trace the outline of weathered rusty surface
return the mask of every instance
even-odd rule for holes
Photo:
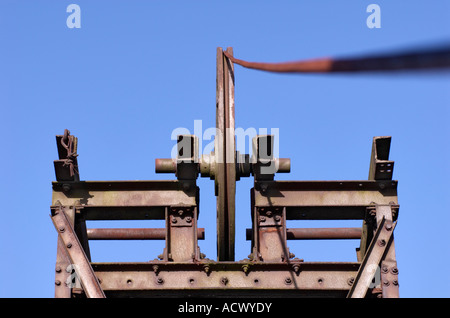
[[[262,207],[287,207],[287,219],[364,219],[367,207],[376,204],[397,204],[397,181],[391,181],[387,182],[383,181],[275,181],[262,184],[266,186],[262,192],[261,186],[253,188],[254,194],[255,206]]]
[[[349,298],[365,298],[373,279],[376,274],[377,269],[382,260],[388,246],[391,241],[392,234],[396,224],[389,220],[387,220],[383,217],[379,223],[377,230],[359,269],[353,285],[347,296]]]
[[[54,161],[55,174],[58,181],[80,181],[79,174],[77,158],[77,147],[78,139],[74,136],[70,135],[69,130],[65,129],[64,135],[57,135],[56,140],[59,160]]]
[[[87,231],[88,239],[91,240],[164,240],[166,233],[166,228],[88,228]],[[205,239],[205,228],[198,228],[197,237],[200,241]]]
[[[189,293],[201,290],[207,290],[214,295],[220,291],[232,295],[240,291],[245,291],[251,295],[256,296],[268,291],[276,292],[281,290],[290,291],[290,295],[314,295],[319,292],[330,297],[338,295],[342,296],[341,292],[347,292],[350,288],[349,281],[354,278],[359,267],[359,263],[304,263],[300,262],[284,263],[261,263],[227,262],[187,263],[170,263],[151,262],[147,263],[92,263],[93,269],[101,281],[101,285],[105,292],[123,291],[152,291],[156,295],[164,290],[172,292],[181,291],[186,293],[189,289]],[[206,266],[209,270],[205,271]]]
[[[53,182],[53,193],[52,202],[60,201],[62,205],[70,206],[76,201],[80,201],[82,205],[86,206],[113,207],[162,207],[181,204],[186,205],[196,205],[196,199],[198,195],[198,188],[193,188],[185,189],[179,181],[166,180],[168,181],[95,181],[65,182]],[[70,191],[65,191],[64,186],[70,187]]]
[[[89,261],[68,217],[65,212],[63,206],[59,205],[56,209],[53,209],[51,217],[56,230],[60,238],[64,245],[67,254],[75,271],[76,277],[80,279],[84,291],[89,298],[105,298],[102,288],[101,288]]]
[[[155,159],[155,173],[176,173],[176,160],[174,159],[168,158],[170,159],[164,159],[160,158],[162,159]]]
[[[216,206],[217,214],[217,246],[218,260],[225,261],[234,260],[235,220],[235,202],[236,180],[236,167],[235,156],[236,152],[234,131],[235,127],[234,100],[234,72],[232,63],[226,57],[222,48],[217,48],[217,66],[216,89],[216,127],[218,130],[218,135],[215,140],[215,155],[217,159],[215,175],[215,181],[217,200]],[[229,55],[233,55],[233,49],[229,47],[226,51]]]
[[[360,239],[362,230],[361,228],[286,228],[286,240],[308,240],[345,239]],[[252,237],[252,229],[246,229],[246,239],[251,241]]]
[[[199,157],[198,138],[193,135],[179,135],[177,139],[177,159],[155,159],[156,173],[175,173],[176,181],[79,181],[76,147],[77,139],[66,130],[64,136],[57,136],[59,161],[54,162],[58,182],[53,182],[52,219],[59,234],[55,282],[55,297],[102,297],[106,295],[114,297],[145,297],[198,295],[203,296],[266,296],[375,297],[398,297],[398,273],[392,232],[398,216],[397,181],[392,180],[393,162],[388,159],[391,137],[374,137],[368,181],[274,181],[276,172],[290,172],[290,159],[273,157],[273,135],[258,135],[252,139],[252,155],[237,153],[235,144],[234,83],[233,52],[230,47],[225,51],[217,48],[216,134],[214,151]],[[91,263],[88,240],[148,240],[165,239],[165,248],[157,260],[144,263]],[[323,263],[303,262],[289,251],[288,240],[314,240],[318,239],[360,239],[360,246],[357,250],[358,263]],[[199,174],[214,180],[217,217],[217,261],[210,260],[199,251],[198,240],[204,238],[204,229],[197,229],[199,210],[199,189],[195,182]],[[235,210],[236,181],[252,174],[254,178],[254,188],[250,190],[252,226],[246,233],[251,245],[250,258],[234,262]],[[138,228],[130,229],[86,229],[86,220],[154,220],[165,220],[165,229]],[[314,220],[362,219],[363,228],[287,228],[286,220]],[[77,264],[82,287],[61,288],[69,273],[63,274],[64,267]],[[328,68],[330,60],[325,59],[301,64],[305,71],[313,71],[313,67]],[[370,282],[374,275],[382,281],[372,286]],[[381,264],[381,274],[371,270]],[[280,66],[285,71],[294,64]],[[265,170],[275,164],[276,169]]]

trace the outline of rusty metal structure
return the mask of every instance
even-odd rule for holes
[[[368,179],[345,181],[276,181],[275,174],[290,172],[290,159],[273,157],[273,135],[256,136],[253,141],[251,154],[241,154],[236,151],[234,112],[234,65],[230,58],[233,54],[232,48],[217,48],[216,136],[214,152],[199,157],[197,136],[191,135],[180,135],[177,141],[178,153],[175,159],[155,159],[155,172],[160,173],[173,173],[176,179],[163,181],[82,181],[78,170],[77,153],[78,139],[66,130],[64,134],[56,136],[59,159],[54,162],[56,181],[52,183],[51,217],[57,234],[57,254],[55,272],[55,297],[62,298],[80,297],[99,298],[105,297],[222,296],[260,296],[382,298],[399,297],[399,284],[393,233],[396,226],[399,209],[397,194],[398,181],[392,180],[394,163],[389,157],[391,137],[373,137]],[[94,263],[90,259],[89,240],[165,240],[165,248],[155,261],[143,262]],[[306,262],[295,257],[289,249],[289,240],[314,240],[318,239],[360,239],[355,262]],[[217,259],[208,258],[199,250],[198,241],[204,239],[206,229],[198,228],[200,190],[196,181],[200,176],[214,180],[217,217]],[[242,234],[251,242],[249,259],[235,260],[236,181],[248,177],[254,178],[254,185],[250,192],[252,227]],[[165,228],[119,229],[87,228],[86,220],[157,220],[165,220]],[[286,220],[351,220],[362,220],[361,228],[287,228]]]

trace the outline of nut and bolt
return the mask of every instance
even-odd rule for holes
[[[226,285],[227,285],[229,281],[227,277],[222,277],[221,280],[221,284]]]
[[[281,218],[279,215],[275,215],[274,219],[276,219],[274,220],[278,222],[282,219]]]
[[[385,225],[385,229],[388,231],[391,231],[392,229],[392,224],[389,223]]]
[[[267,217],[271,217],[272,215],[272,211],[267,211],[266,214]]]
[[[72,246],[71,242],[70,244],[69,242],[67,245],[67,248],[71,248]]]
[[[161,285],[162,283],[163,285],[164,281],[162,278],[158,278],[156,282],[157,282],[157,284]]]
[[[384,280],[383,283],[384,286],[389,286],[390,284],[388,280]]]
[[[244,265],[243,264],[242,269],[245,274],[247,274],[249,270],[249,266],[248,265]]]
[[[260,218],[259,218],[261,222],[262,222],[266,221],[266,217],[264,216],[260,216]]]
[[[55,269],[56,272],[59,273],[62,271],[61,267],[59,266],[58,265]]]
[[[171,221],[173,224],[177,223],[177,219],[173,217]]]
[[[187,223],[191,223],[192,222],[192,218],[189,216],[185,218],[185,219]]]
[[[380,239],[382,240],[379,240],[377,244],[382,247],[386,245],[386,241],[384,239]]]
[[[59,230],[62,234],[65,230],[65,228],[64,227],[60,227]]]
[[[391,273],[395,275],[398,275],[398,268],[397,267],[393,267],[391,270]]]
[[[348,279],[347,282],[349,286],[352,286],[354,283],[355,279],[356,278],[352,277]]]
[[[288,285],[292,284],[292,279],[288,277],[286,278],[285,279],[285,284]]]
[[[397,280],[393,280],[392,284],[393,282],[393,285],[398,286],[398,281]]]
[[[184,214],[184,211],[180,209],[179,211],[178,209],[178,215],[181,216]]]

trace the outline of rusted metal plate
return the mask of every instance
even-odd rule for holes
[[[279,263],[249,263],[231,262],[209,263],[164,263],[150,262],[148,263],[93,263],[93,269],[101,281],[101,285],[106,293],[113,291],[151,291],[156,294],[161,290],[192,292],[203,290],[209,291],[210,295],[215,294],[219,291],[228,291],[231,295],[235,292],[244,290],[254,295],[270,290],[289,290],[293,296],[296,293],[309,292],[313,293],[318,291],[332,295],[336,292],[348,291],[350,287],[349,281],[354,278],[360,263],[297,263],[293,264]],[[292,270],[294,265],[298,266],[296,271]],[[204,271],[207,265],[209,271]]]
[[[65,206],[70,206],[74,205],[76,201],[80,202],[87,219],[164,219],[164,207],[180,205],[189,206],[196,206],[198,202],[198,187],[184,189],[178,181],[82,181],[80,182],[64,183],[54,182],[53,187],[52,204],[54,205],[58,201]],[[70,190],[65,190],[66,185]]]
[[[287,207],[287,219],[363,219],[365,215],[367,206],[371,206],[377,204],[397,204],[397,181],[350,181],[275,181],[273,182],[263,182],[267,186],[265,191],[258,191],[255,186],[254,193],[255,206],[260,207],[273,207],[271,206]]]

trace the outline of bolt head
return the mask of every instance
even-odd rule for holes
[[[292,279],[290,277],[286,277],[288,278],[285,278],[285,284],[289,285],[290,284],[292,283]]]
[[[222,277],[221,280],[221,282],[223,285],[227,285],[228,281],[229,281],[227,277]]]

